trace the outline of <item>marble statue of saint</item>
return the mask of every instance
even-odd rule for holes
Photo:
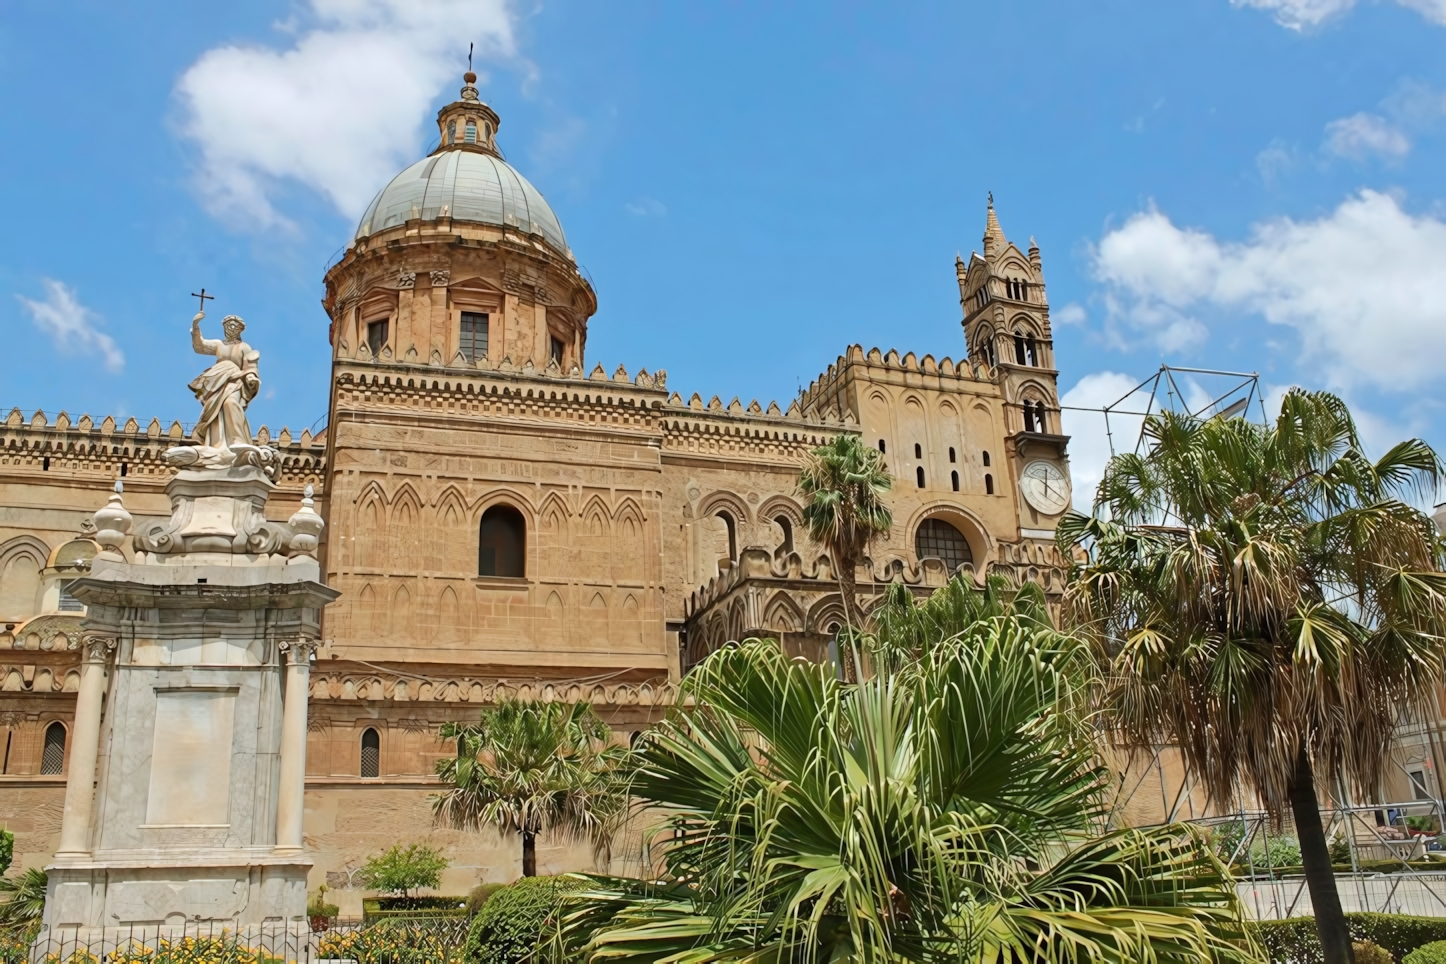
[[[216,356],[215,363],[188,384],[203,408],[194,435],[197,444],[172,448],[165,453],[165,459],[172,464],[216,468],[239,464],[253,464],[268,469],[275,458],[275,450],[254,446],[246,414],[246,408],[259,391],[261,382],[258,369],[260,353],[240,339],[246,325],[239,316],[229,315],[222,322],[224,340],[204,339],[199,326],[205,312],[198,312],[191,321],[192,347],[197,354]]]

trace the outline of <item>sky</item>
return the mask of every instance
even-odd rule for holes
[[[196,404],[184,386],[205,365],[191,353],[187,328],[201,287],[210,293],[206,335],[217,338],[222,314],[241,314],[262,357],[263,393],[251,404],[252,427],[319,428],[325,421],[328,355],[321,280],[373,196],[435,139],[435,109],[456,98],[471,43],[482,95],[500,114],[504,154],[548,198],[600,300],[589,330],[588,362],[668,370],[670,390],[786,404],[850,344],[963,357],[954,257],[980,247],[988,191],[1009,239],[1041,246],[1063,404],[1085,410],[1116,401],[1164,365],[1258,373],[1267,409],[1293,384],[1344,395],[1373,454],[1413,434],[1446,448],[1446,388],[1437,376],[1446,309],[1446,0],[1132,0],[934,3],[599,3],[490,0],[257,0],[244,4],[9,0],[0,10],[0,174],[9,229],[0,235],[0,330],[6,334],[0,408],[193,422]],[[1110,450],[1098,412],[1065,411],[1078,504],[1084,504]],[[1224,382],[1182,375],[1181,392],[1199,403]],[[1112,423],[1116,445],[1132,444],[1126,418]]]

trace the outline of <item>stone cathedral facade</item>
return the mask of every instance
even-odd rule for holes
[[[432,764],[453,750],[436,736],[442,722],[468,719],[503,694],[592,702],[624,740],[664,712],[682,673],[729,639],[768,634],[802,657],[823,658],[843,615],[832,562],[808,539],[794,485],[804,453],[839,433],[854,433],[884,453],[896,483],[890,499],[895,524],[857,575],[864,605],[894,579],[925,592],[961,570],[978,580],[991,570],[1060,591],[1065,570],[1052,533],[1070,498],[1066,440],[1060,433],[1056,369],[1040,250],[1008,241],[990,202],[981,251],[955,263],[963,331],[940,325],[938,343],[903,353],[849,346],[788,406],[682,395],[659,369],[608,368],[586,355],[588,324],[598,305],[546,200],[497,153],[498,115],[479,99],[470,73],[458,99],[438,112],[441,145],[388,183],[364,215],[351,245],[323,279],[331,349],[329,425],[317,435],[260,429],[257,440],[282,454],[268,517],[290,518],[310,482],[327,525],[320,554],[323,582],[341,595],[325,612],[311,677],[306,764],[305,845],[314,864],[310,886],[330,882],[345,911],[357,909],[354,873],[368,855],[395,842],[431,839],[450,851],[447,892],[517,875],[516,842],[431,828]],[[85,611],[66,585],[87,573],[97,546],[88,520],[120,477],[136,529],[170,516],[162,451],[185,438],[181,423],[12,412],[0,426],[0,823],[18,832],[21,863],[43,864],[56,847]],[[542,872],[588,865],[588,855],[561,845],[539,849]],[[251,340],[265,352],[265,319],[256,319]]]

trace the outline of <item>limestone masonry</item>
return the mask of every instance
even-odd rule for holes
[[[962,342],[941,329],[940,355],[956,344],[960,359],[849,347],[787,408],[673,392],[664,370],[609,370],[586,356],[587,325],[598,304],[543,196],[497,154],[498,114],[480,101],[470,73],[458,99],[438,112],[441,145],[385,186],[323,284],[331,350],[329,424],[320,434],[238,430],[257,383],[256,358],[231,318],[222,341],[192,340],[217,363],[193,383],[203,412],[200,426],[12,412],[0,428],[0,820],[18,834],[17,864],[58,866],[93,901],[94,872],[111,829],[141,847],[194,845],[279,864],[277,892],[300,888],[295,869],[310,862],[309,887],[328,882],[346,914],[360,910],[354,874],[368,855],[393,843],[429,839],[452,857],[444,892],[517,876],[516,841],[431,828],[434,761],[455,751],[436,732],[505,694],[592,702],[623,741],[663,712],[682,673],[728,640],[766,633],[799,655],[822,657],[844,616],[832,563],[807,537],[794,485],[803,454],[838,433],[855,433],[888,458],[895,525],[857,574],[863,606],[894,579],[925,592],[961,569],[978,580],[992,570],[1060,592],[1065,568],[1052,534],[1070,499],[1066,438],[1060,434],[1055,361],[1039,248],[1009,242],[990,202],[981,252],[954,265],[962,309]],[[278,855],[277,785],[239,785],[236,766],[282,778],[286,634],[315,648],[305,714],[302,849]],[[219,575],[152,602],[161,587],[143,574],[186,536],[182,514],[224,498],[249,528],[230,549],[199,542],[183,551],[248,554],[267,561]],[[62,812],[89,789],[66,775],[85,755],[93,724],[132,754],[123,794],[101,765],[94,806],[122,808],[71,857],[61,844]],[[322,520],[313,576],[296,582],[287,564],[307,485]],[[195,738],[163,730],[209,728],[206,746],[233,748],[228,794],[193,760]],[[97,510],[118,478],[133,525],[113,550],[104,550]],[[586,848],[539,847],[539,872],[590,866]],[[291,915],[257,899],[238,908],[219,899],[208,919]],[[84,707],[99,673],[132,681],[111,692],[95,725]],[[166,922],[158,903],[137,898],[105,912],[138,923]],[[182,778],[210,789],[183,804],[155,799],[156,788]],[[192,695],[162,697],[161,677],[188,680]],[[119,655],[87,641],[119,638]],[[252,323],[263,353],[265,325]]]

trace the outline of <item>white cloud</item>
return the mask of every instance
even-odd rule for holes
[[[451,82],[460,87],[465,45],[474,40],[483,59],[511,56],[515,47],[508,0],[310,0],[306,29],[282,25],[294,39],[289,49],[235,43],[207,50],[178,80],[175,91],[181,110],[180,131],[200,148],[196,187],[207,209],[232,227],[255,229],[288,226],[289,222],[273,205],[274,192],[283,181],[296,181],[326,196],[341,213],[356,217],[385,182],[414,157],[432,101]]]
[[[1446,326],[1446,222],[1428,215],[1412,216],[1391,195],[1365,190],[1341,203],[1333,212],[1311,222],[1281,218],[1255,225],[1247,242],[1222,242],[1201,230],[1178,227],[1153,206],[1106,235],[1095,248],[1095,275],[1106,284],[1113,324],[1124,324],[1165,344],[1172,329],[1193,310],[1218,309],[1256,314],[1298,332],[1306,360],[1323,366],[1325,376],[1338,386],[1368,384],[1391,390],[1408,390],[1439,376],[1434,351]]]
[[[1298,160],[1296,149],[1277,138],[1256,156],[1256,165],[1262,179],[1268,186],[1295,167]]]
[[[1299,31],[1315,27],[1335,17],[1350,11],[1356,4],[1356,0],[1230,0],[1232,5],[1271,11],[1276,21],[1287,28]],[[1440,25],[1446,25],[1446,0],[1394,0],[1398,5],[1417,12],[1428,21]]]
[[[1316,26],[1351,9],[1355,4],[1355,0],[1231,0],[1232,6],[1242,6],[1271,11],[1279,24],[1294,30],[1299,30]]]
[[[73,289],[56,280],[45,278],[40,280],[46,292],[45,300],[37,301],[17,295],[18,299],[37,327],[47,334],[62,353],[71,354],[100,355],[106,368],[114,373],[123,370],[125,362],[124,355],[111,337],[97,329],[100,316],[80,303]]]
[[[625,209],[631,214],[639,217],[663,217],[667,215],[667,208],[661,201],[648,197],[642,197],[625,205]]]
[[[1070,302],[1051,312],[1051,319],[1054,323],[1062,325],[1081,325],[1086,323],[1088,319],[1086,308],[1075,302]]]
[[[1360,160],[1375,156],[1387,159],[1400,159],[1411,151],[1411,141],[1404,132],[1381,116],[1363,112],[1332,121],[1326,125],[1324,149],[1341,157]]]
[[[1124,414],[1125,411],[1143,412],[1149,400],[1148,392],[1133,391],[1140,381],[1136,377],[1104,370],[1085,376],[1061,397],[1063,433],[1070,436],[1069,453],[1074,506],[1079,512],[1090,513],[1096,488],[1111,454],[1111,436],[1116,453],[1133,451],[1143,422],[1142,416]],[[1107,422],[1100,408],[1118,403],[1122,412],[1112,413]]]

